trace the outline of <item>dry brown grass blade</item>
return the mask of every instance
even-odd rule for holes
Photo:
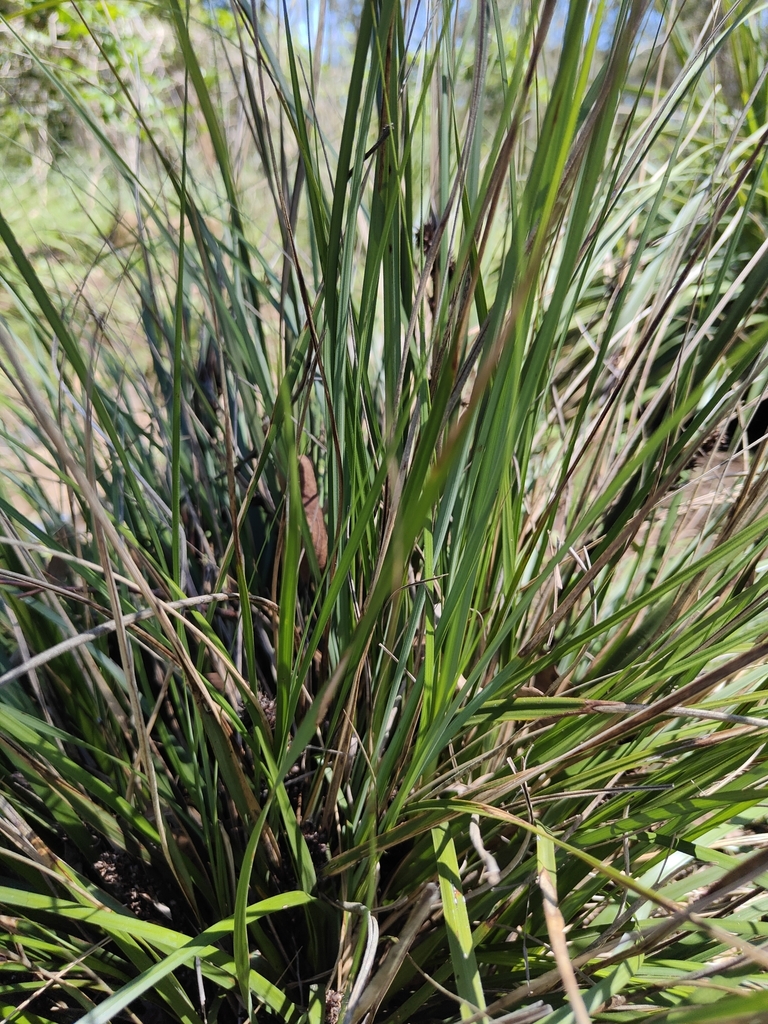
[[[539,873],[538,883],[542,894],[545,919],[551,947],[565,991],[570,1001],[576,1024],[591,1024],[591,1019],[580,992],[573,965],[569,957],[565,932],[565,923],[559,907],[555,883],[548,870],[543,866]]]

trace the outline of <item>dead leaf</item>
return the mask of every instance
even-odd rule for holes
[[[317,484],[313,465],[309,456],[304,455],[299,458],[298,468],[301,496],[315,555],[320,571],[324,571],[327,563],[328,545],[328,538],[322,508],[320,504]]]

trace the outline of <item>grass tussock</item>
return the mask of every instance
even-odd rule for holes
[[[766,484],[768,90],[763,10],[757,5],[653,7],[643,0],[421,5],[365,2],[350,33],[323,2],[307,21],[241,0],[228,10],[164,0],[138,22],[120,6],[66,5],[45,38],[37,8],[0,4],[10,59],[65,111],[41,150],[40,118],[7,131],[17,146],[0,191],[1,425],[0,542],[0,1007],[7,1022],[234,1024],[258,1018],[300,1024],[431,1021],[760,1021],[768,1013],[765,876],[768,607]],[[72,33],[90,60],[74,68],[51,52]]]

